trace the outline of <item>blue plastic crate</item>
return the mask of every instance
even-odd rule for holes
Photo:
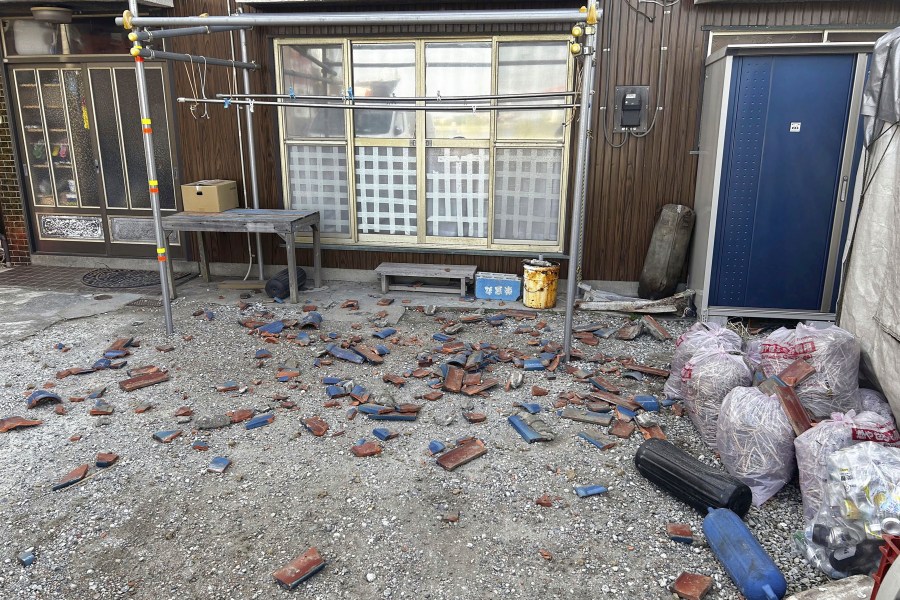
[[[475,278],[475,294],[477,299],[487,299],[509,301],[515,301],[521,296],[522,288],[522,279],[518,276],[509,274],[478,272]]]

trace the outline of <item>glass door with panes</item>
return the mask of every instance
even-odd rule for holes
[[[148,247],[155,244],[133,66],[124,63],[107,65],[94,63],[81,65],[52,65],[16,66],[10,70],[10,84],[15,90],[20,155],[25,191],[36,249],[40,252],[112,256],[147,256]],[[162,67],[147,65],[147,74],[162,210],[172,212],[176,209],[175,178],[169,134],[169,111],[165,77]],[[173,251],[180,250],[175,237]]]

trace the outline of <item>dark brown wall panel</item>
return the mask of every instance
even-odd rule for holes
[[[608,52],[598,52],[597,95],[592,121],[593,143],[588,180],[588,205],[586,209],[583,276],[587,279],[637,280],[657,216],[664,203],[692,204],[697,161],[691,153],[696,144],[706,39],[705,26],[890,25],[900,23],[900,4],[889,0],[874,2],[820,2],[695,5],[689,0],[678,3],[664,19],[662,7],[640,2],[640,10],[653,18],[652,22],[620,0],[602,2],[606,10],[601,27]],[[242,181],[234,108],[209,107],[210,119],[194,120],[186,103],[177,105],[183,182],[204,178],[227,178]],[[656,98],[661,27],[668,28],[667,59],[660,116],[653,131],[645,138],[631,140],[617,150],[604,142],[601,124],[608,71],[610,85],[652,85],[651,97]],[[271,40],[275,37],[296,36],[474,34],[486,32],[477,26],[411,27],[384,26],[367,30],[359,27],[257,28],[248,33],[250,56],[263,67],[250,75],[254,92],[273,93],[275,83]],[[471,263],[486,271],[520,272],[520,257],[468,255],[461,248],[451,254],[438,253],[325,250],[323,260],[325,267],[372,269],[381,261]],[[274,109],[258,106],[254,113],[261,207],[282,208],[280,162]],[[194,38],[175,38],[170,45],[174,51],[206,56],[231,57],[231,47],[228,33]],[[220,234],[209,237],[213,261],[244,262],[248,257],[245,237]],[[223,14],[225,1],[179,0],[173,15]],[[231,69],[209,68],[206,89],[208,97],[232,88]],[[518,26],[506,25],[491,30],[497,33],[531,31],[560,33],[569,30],[567,25]],[[284,251],[272,236],[263,236],[267,263],[286,263]],[[190,79],[183,65],[172,64],[177,95],[191,96]],[[301,264],[311,263],[307,249],[299,252]],[[547,2],[545,6],[578,6],[567,2]],[[514,8],[515,4],[492,3],[491,8]],[[452,8],[479,8],[478,4],[456,4]],[[428,8],[424,4],[401,7],[410,10]],[[235,54],[240,53],[235,34]]]

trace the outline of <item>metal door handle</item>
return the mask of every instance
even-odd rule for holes
[[[849,176],[845,175],[842,178],[839,190],[839,202],[845,202],[848,189],[847,189],[849,181]]]

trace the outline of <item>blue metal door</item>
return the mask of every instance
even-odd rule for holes
[[[735,57],[734,62],[710,294],[709,305],[819,311],[822,303],[847,125],[855,64],[855,55]]]

